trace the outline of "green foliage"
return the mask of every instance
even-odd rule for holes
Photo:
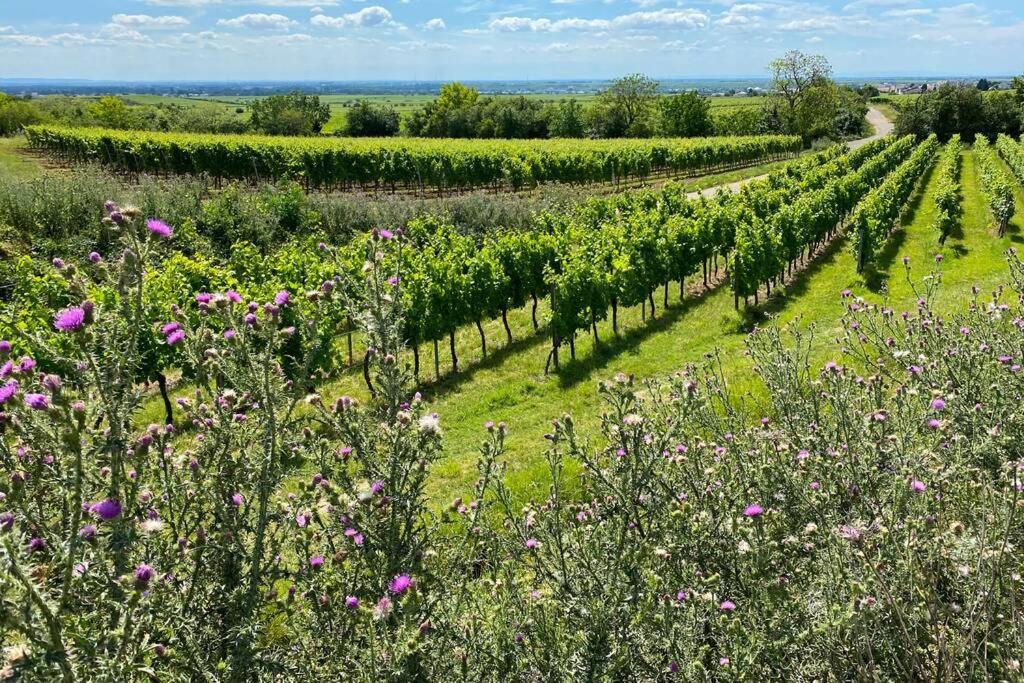
[[[912,134],[921,139],[934,132],[941,141],[945,141],[955,134],[959,134],[963,140],[973,140],[978,133],[993,139],[999,132],[1015,136],[1021,133],[1021,104],[1010,92],[983,92],[970,85],[948,83],[941,86],[935,91],[925,93],[902,106],[896,122],[896,134],[901,135]]]
[[[143,117],[138,111],[128,107],[122,99],[114,96],[104,96],[88,107],[88,114],[95,125],[108,128],[126,130],[139,130],[147,127]]]
[[[711,135],[714,129],[714,123],[711,116],[711,110],[709,100],[695,92],[685,92],[661,98],[659,102],[660,112],[660,128],[663,134],[670,137],[698,137]]]
[[[134,173],[207,174],[214,177],[253,180],[301,179],[312,187],[325,188],[362,186],[401,185],[412,188],[473,188],[503,184],[516,189],[548,182],[578,183],[601,182],[647,176],[653,172],[694,170],[718,164],[733,164],[799,150],[800,140],[790,136],[750,136],[746,137],[644,140],[614,140],[468,141],[413,139],[270,138],[257,136],[213,136],[34,126],[27,128],[30,142],[37,148],[77,160],[101,162]]]
[[[935,192],[936,214],[935,226],[939,234],[939,243],[943,244],[952,231],[959,225],[962,213],[960,185],[959,180],[962,162],[963,145],[959,135],[955,134],[951,137],[939,159],[936,172],[938,178]]]
[[[907,203],[922,178],[934,162],[940,145],[936,136],[932,135],[916,147],[907,159],[887,177],[883,183],[871,191],[859,204],[851,220],[856,236],[851,244],[857,257],[858,271],[862,270],[896,227]]]
[[[1000,161],[999,155],[986,138],[979,133],[974,139],[974,150],[978,160],[979,172],[983,191],[988,201],[990,212],[998,226],[1000,238],[1004,235],[1010,220],[1015,214],[1014,186],[1013,181]],[[1009,158],[1015,158],[1012,149],[1004,143],[1003,148],[1007,149]]]
[[[250,106],[252,129],[268,135],[287,136],[307,136],[319,134],[330,118],[330,107],[326,104],[321,104],[318,96],[304,94],[298,91],[285,95],[276,95],[254,100]]]
[[[549,133],[552,138],[581,138],[586,136],[586,122],[584,108],[575,98],[570,98],[552,106],[549,116]]]
[[[388,105],[378,105],[366,100],[359,100],[346,112],[346,122],[343,134],[354,137],[385,137],[397,135],[400,129],[399,116],[395,109]]]
[[[43,121],[43,115],[34,105],[31,101],[14,97],[0,92],[0,137],[12,136],[21,132],[25,126],[37,124]]]

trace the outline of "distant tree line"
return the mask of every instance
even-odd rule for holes
[[[989,91],[989,83],[983,79],[976,87],[969,84],[946,84],[933,91],[921,95],[900,105],[895,131],[900,135],[913,134],[923,139],[934,132],[944,142],[958,133],[964,140],[973,140],[977,133],[994,139],[999,133],[1017,137],[1024,131],[1024,77],[1013,78],[1012,89],[1003,91]]]

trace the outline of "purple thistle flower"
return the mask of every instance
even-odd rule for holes
[[[290,302],[291,298],[290,292],[286,290],[281,290],[275,295],[274,300],[275,305],[281,307],[287,306]]]
[[[389,240],[393,238],[393,234],[390,230],[384,229],[380,229],[378,233],[379,237],[384,240]]]
[[[202,292],[195,295],[195,300],[197,304],[209,304],[212,300],[212,296],[210,293]]]
[[[27,373],[33,370],[36,366],[36,361],[30,357],[26,356],[22,358],[18,367],[18,370],[23,373]]]
[[[100,263],[102,260],[102,256],[98,252],[94,251],[89,254],[89,259],[91,263],[96,264]]]
[[[166,223],[160,220],[153,218],[151,218],[146,221],[146,226],[151,233],[162,238],[170,238],[173,234],[173,229]]]
[[[764,512],[763,507],[757,504],[751,504],[746,507],[743,512],[744,516],[749,517],[757,517],[761,516]]]
[[[926,486],[924,482],[915,479],[911,481],[909,485],[911,490],[916,493],[922,493],[926,490]]]
[[[107,499],[90,505],[90,511],[104,521],[110,521],[120,516],[122,512],[122,507],[119,501],[112,498]]]
[[[77,331],[83,327],[85,323],[85,311],[80,307],[70,307],[58,312],[54,318],[53,325],[58,331],[67,332]]]
[[[345,600],[345,607],[351,610],[357,609],[359,607],[360,603],[359,599],[354,596],[347,596]]]
[[[736,607],[735,603],[730,600],[725,600],[720,604],[719,609],[725,611],[730,611],[728,612],[735,611]]]
[[[410,588],[413,584],[413,580],[407,574],[402,574],[395,577],[389,582],[388,591],[395,595],[400,595]]]
[[[185,332],[179,329],[174,331],[167,336],[166,340],[167,346],[174,346],[184,340],[185,336]]]
[[[309,562],[310,566],[314,569],[318,569],[323,565],[325,560],[323,556],[315,556],[310,558]]]
[[[49,399],[45,394],[30,393],[25,395],[24,400],[27,406],[34,410],[41,411],[47,410],[50,406]]]
[[[10,342],[7,340],[0,340],[0,354],[6,354],[10,352],[12,347]]]
[[[535,538],[530,538],[525,541],[526,548],[532,550],[538,548],[539,543]]]
[[[19,386],[18,381],[12,380],[0,387],[0,405],[4,404],[14,396],[18,390]]]
[[[238,493],[234,493],[231,497],[231,501],[234,506],[239,507],[244,503],[244,498],[242,494]]]
[[[941,411],[946,408],[946,404],[944,400],[940,398],[937,398],[932,401],[931,406],[933,410],[937,411]]]
[[[385,484],[383,480],[375,480],[371,485],[371,489],[372,493],[376,494],[380,493],[383,489]]]
[[[0,513],[0,531],[8,531],[12,529],[14,525],[15,517],[13,513],[9,512]]]
[[[135,577],[136,581],[139,586],[146,586],[155,576],[155,571],[153,567],[145,563],[141,563],[135,570]]]
[[[47,548],[47,544],[44,538],[38,537],[33,537],[28,544],[29,550],[32,552],[39,552],[43,551]]]
[[[231,328],[224,331],[223,336],[225,340],[230,340],[234,339],[236,335],[236,331]]]
[[[245,322],[248,326],[252,327],[256,325],[257,321],[257,317],[254,313],[250,313],[245,316]]]
[[[171,322],[164,325],[161,329],[161,333],[166,336],[182,328],[179,322]]]
[[[97,526],[90,524],[84,526],[79,530],[78,534],[80,538],[87,540],[91,539],[95,537],[97,533]]]

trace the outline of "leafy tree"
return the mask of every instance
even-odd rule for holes
[[[806,140],[822,134],[825,127],[823,122],[833,118],[838,107],[838,102],[834,84],[831,80],[831,67],[826,58],[820,55],[810,55],[794,50],[769,63],[775,108],[787,131],[801,134]]]
[[[143,116],[137,111],[127,106],[124,101],[119,98],[111,96],[101,98],[89,107],[88,113],[95,123],[103,127],[118,129],[142,129],[146,127]]]
[[[706,136],[712,134],[714,127],[710,111],[710,103],[707,98],[700,95],[696,92],[692,91],[674,95],[661,99],[659,103],[661,115],[661,132],[665,135],[673,137],[693,137]]]
[[[361,100],[351,107],[348,113],[344,133],[349,136],[360,137],[384,137],[396,135],[399,131],[400,126],[399,115],[391,105],[376,105],[367,100]]]
[[[942,142],[948,140],[955,134],[960,134],[963,139],[973,139],[977,133],[991,134],[989,112],[994,116],[1002,116],[988,104],[989,97],[970,85],[945,84],[936,90],[922,95],[902,108],[896,123],[896,131],[898,135],[912,134],[922,139],[934,132]]]
[[[657,100],[658,82],[641,74],[633,74],[614,80],[609,87],[599,93],[597,105],[592,109],[591,128],[602,137],[650,137],[654,131],[654,116]]]
[[[583,108],[574,97],[553,105],[549,115],[549,135],[553,138],[580,138],[585,137],[586,131],[585,113]]]
[[[859,135],[864,132],[868,107],[861,93],[846,86],[837,89],[838,103],[837,111],[833,121],[833,127],[838,137],[849,137]]]
[[[251,104],[251,123],[254,129],[269,135],[290,135],[295,136],[318,135],[330,118],[330,109],[328,104],[321,104],[319,97],[315,95],[306,95],[297,91],[284,95],[276,95],[256,100]]]
[[[976,89],[983,92],[990,90],[991,85],[987,78],[982,77],[976,84]]]
[[[43,115],[32,103],[27,100],[10,96],[0,92],[0,136],[9,136],[18,133],[24,126],[38,123],[43,120]]]
[[[520,96],[513,98],[492,98],[478,101],[471,109],[476,111],[475,137],[484,138],[498,138],[519,139],[546,138],[549,134],[549,127],[543,104],[535,100]]]
[[[878,88],[871,84],[863,84],[855,90],[863,99],[868,100],[877,97],[881,94]]]
[[[408,132],[412,135],[426,137],[457,137],[461,138],[474,137],[475,127],[471,113],[474,105],[479,98],[479,91],[458,82],[442,85],[437,98],[413,114],[406,124]]]

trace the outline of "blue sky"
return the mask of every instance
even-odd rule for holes
[[[658,77],[762,76],[766,62],[790,48],[827,55],[838,75],[957,75],[1006,74],[1024,71],[1024,0],[821,0],[391,0],[0,0],[0,76],[114,79],[261,79],[400,80],[602,78],[638,71]]]

